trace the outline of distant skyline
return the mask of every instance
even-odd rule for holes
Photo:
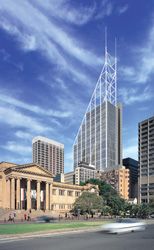
[[[108,29],[108,50],[114,57],[114,39],[117,38],[118,71],[118,101],[123,104],[123,157],[131,157],[137,160],[138,142],[138,122],[154,115],[154,0],[147,0],[99,0],[80,0],[76,1],[70,0],[28,0],[22,1],[0,0],[0,126],[0,161],[9,161],[21,164],[32,162],[32,138],[36,136],[44,136],[64,144],[65,148],[65,172],[73,170],[73,153],[72,148],[74,140],[102,68],[104,61],[104,32],[106,25]]]

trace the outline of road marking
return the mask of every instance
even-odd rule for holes
[[[21,241],[28,240],[28,238],[24,239],[25,238],[18,238],[20,239],[14,238],[16,239],[10,238],[5,239],[7,238],[3,239],[0,239],[0,244],[2,244],[14,242]]]

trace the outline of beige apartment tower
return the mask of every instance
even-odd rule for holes
[[[149,203],[153,201],[154,199],[154,116],[150,118],[143,121],[139,123],[138,128],[138,150],[139,170],[139,182],[138,180],[139,186],[139,202],[142,203]]]
[[[126,200],[130,199],[129,198],[129,194],[130,180],[130,173],[129,169],[127,169],[123,166],[116,169],[112,169],[108,171],[102,172],[98,172],[97,174],[97,178],[102,180],[109,184],[118,192],[120,196]]]
[[[48,170],[52,172],[53,175],[58,175],[56,174],[64,173],[64,145],[60,143],[50,139],[40,136],[33,138],[32,143],[33,151],[32,155],[33,159],[33,163],[36,163]]]

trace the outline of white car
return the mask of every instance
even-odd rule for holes
[[[140,231],[145,230],[146,226],[147,225],[143,222],[139,221],[135,219],[127,218],[123,218],[125,219],[119,219],[114,223],[110,223],[102,226],[101,229],[104,231],[102,232],[113,233],[120,233],[129,232]]]

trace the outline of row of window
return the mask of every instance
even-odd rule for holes
[[[55,210],[66,209],[70,209],[71,210],[73,206],[74,205],[68,204],[51,204],[51,209]]]
[[[58,193],[58,195],[61,196],[65,196],[65,195],[69,196],[73,196],[74,192],[75,191],[72,191],[68,190],[68,191],[61,189],[57,190],[59,189],[53,189],[52,192],[53,195],[57,195],[57,191]],[[75,196],[78,197],[80,196],[80,192],[76,191],[75,192]]]
[[[141,192],[141,196],[147,196],[149,193],[149,196],[153,196],[154,194],[154,192],[148,192],[150,193],[145,192]]]

